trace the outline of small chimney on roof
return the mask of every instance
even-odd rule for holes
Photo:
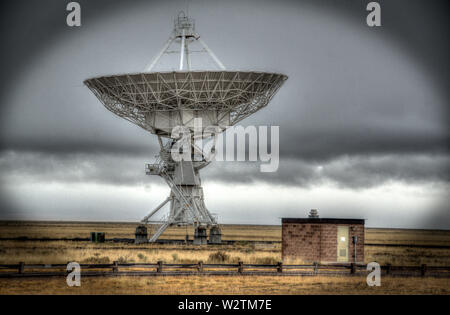
[[[318,212],[317,209],[311,209],[309,214],[309,218],[319,218]]]

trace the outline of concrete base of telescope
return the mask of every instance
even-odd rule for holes
[[[209,240],[209,244],[221,244],[221,229],[217,226],[215,226],[210,229]]]
[[[148,236],[147,227],[144,225],[140,225],[136,228],[135,237],[135,244],[139,244],[148,243]]]
[[[207,243],[207,231],[206,227],[199,227],[195,228],[193,244],[196,245],[206,245]]]

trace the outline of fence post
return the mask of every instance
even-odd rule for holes
[[[278,262],[277,265],[277,271],[278,273],[282,273],[283,271],[283,264],[282,262]]]
[[[198,268],[198,272],[203,272],[203,263],[204,262],[200,261],[198,263],[197,270]]]
[[[424,277],[426,273],[427,269],[427,265],[426,264],[422,264],[421,267],[421,276]]]
[[[350,268],[350,272],[351,274],[355,274],[356,272],[356,265],[355,263],[351,263]]]
[[[25,263],[23,262],[19,262],[18,271],[19,274],[23,274],[24,272],[25,267]]]
[[[240,261],[238,263],[238,273],[242,273],[244,269],[243,263],[244,262]]]
[[[161,273],[163,268],[163,263],[162,261],[158,261],[157,264],[157,270],[155,270],[159,273]]]
[[[113,264],[112,272],[113,271],[115,273],[117,273],[119,269],[118,265],[118,261],[114,261]]]
[[[318,262],[315,262],[313,263],[314,267],[314,273],[315,275],[318,274],[318,264],[319,266]]]

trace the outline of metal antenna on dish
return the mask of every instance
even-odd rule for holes
[[[159,54],[158,53],[146,69],[149,73],[156,65],[164,54],[179,53],[180,54],[179,67],[179,71],[182,71],[186,69],[189,71],[191,70],[191,52],[200,53],[204,52],[208,54],[218,67],[221,70],[227,70],[223,64],[213,52],[206,44],[195,30],[195,20],[186,16],[182,10],[174,21],[174,28],[172,33]],[[197,51],[190,51],[191,44],[195,44],[197,41],[203,48],[203,50]],[[180,44],[180,49],[173,51],[169,50],[174,42]]]
[[[174,28],[164,47],[155,57],[144,73],[105,76],[88,79],[84,82],[104,105],[108,110],[156,135],[160,146],[160,153],[155,163],[146,165],[146,174],[161,176],[171,189],[169,197],[142,219],[142,223],[159,225],[148,241],[155,242],[168,227],[174,225],[191,225],[195,226],[194,244],[207,244],[207,229],[210,228],[209,243],[221,243],[221,232],[216,219],[205,206],[199,171],[210,163],[209,156],[195,144],[195,140],[213,137],[213,132],[221,132],[266,106],[287,78],[279,73],[227,71],[222,63],[195,31],[195,21],[181,12],[174,21]],[[174,160],[172,152],[180,151],[178,144],[180,126],[189,132],[191,151],[190,159]],[[164,55],[179,54],[179,66],[177,71],[165,72],[151,72]],[[220,70],[193,71],[192,56],[197,53],[207,55]],[[156,215],[167,203],[171,206],[168,215],[162,220],[155,220]],[[197,132],[199,127],[197,123],[201,119],[200,137]],[[199,43],[201,50],[190,49]],[[178,49],[172,50],[173,43],[179,45]]]

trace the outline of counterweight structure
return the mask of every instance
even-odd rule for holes
[[[266,106],[287,78],[283,74],[248,71],[227,71],[222,63],[195,31],[195,21],[181,13],[175,20],[173,32],[161,51],[153,60],[145,73],[105,76],[89,79],[84,82],[104,105],[109,110],[119,116],[130,121],[157,136],[160,147],[160,153],[155,163],[146,165],[146,174],[161,176],[171,189],[170,196],[143,219],[142,223],[151,223],[156,214],[168,203],[170,207],[169,213],[155,233],[150,238],[150,242],[156,241],[168,226],[175,225],[195,225],[198,244],[205,243],[206,228],[210,228],[210,242],[213,235],[217,236],[213,242],[220,242],[220,233],[217,222],[205,206],[199,171],[210,163],[208,156],[195,144],[194,131],[196,119],[201,118],[201,137],[212,136],[204,130],[213,127],[220,132],[233,125]],[[179,135],[173,136],[173,130],[181,126],[192,133],[192,152],[191,159],[179,161],[173,159],[172,152],[175,148]],[[151,72],[163,56],[179,52],[179,70],[170,72]],[[219,70],[200,71],[192,69],[192,54],[207,54]],[[195,44],[201,44],[202,50],[189,50]],[[174,44],[180,45],[177,51],[170,50]]]

